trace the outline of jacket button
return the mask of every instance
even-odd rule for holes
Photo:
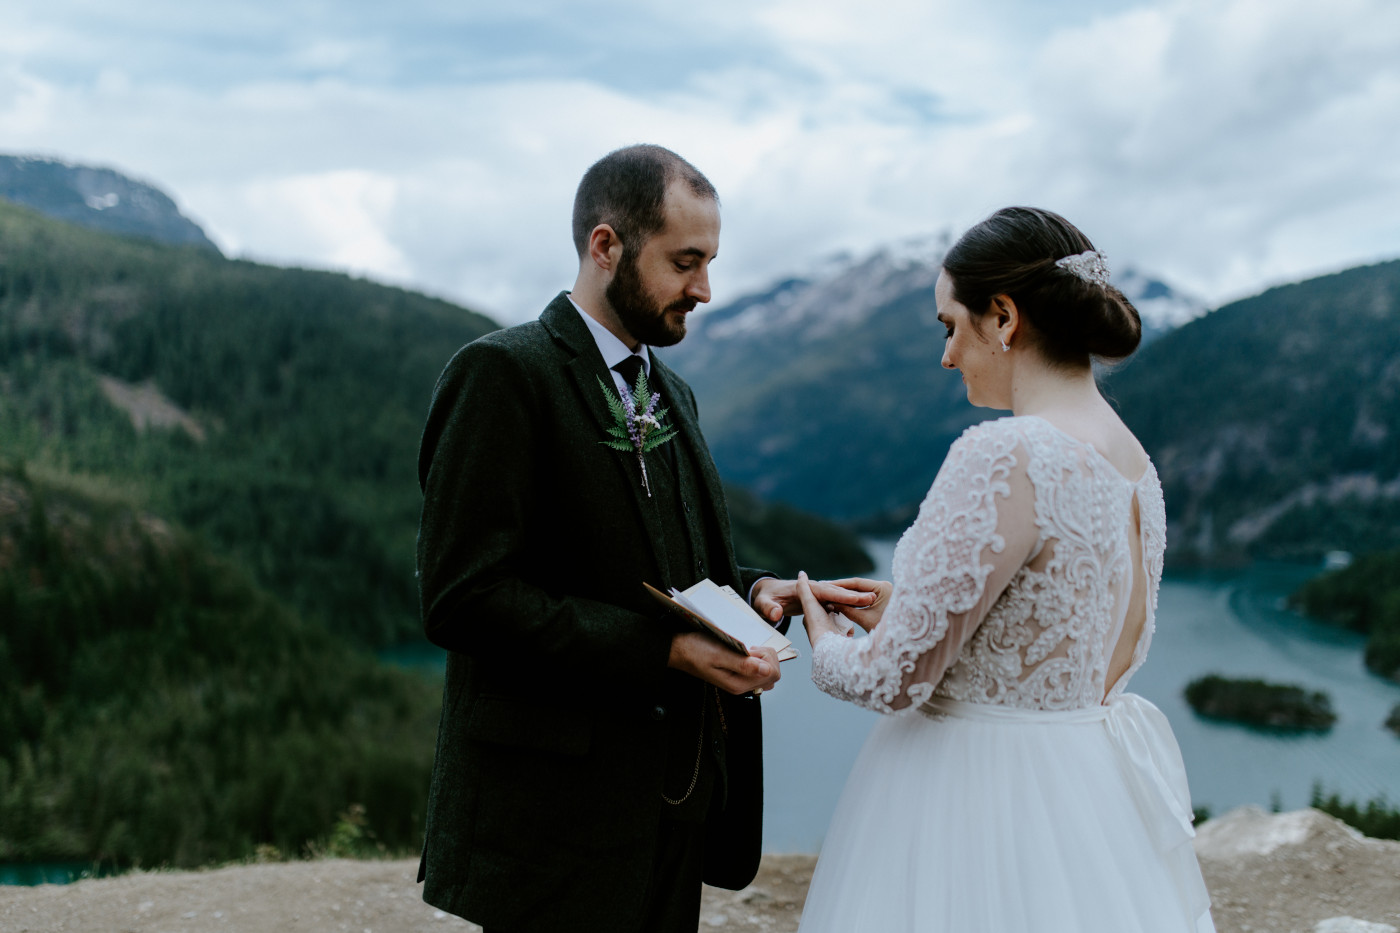
[[[703,559],[698,562],[698,572],[704,575],[705,569],[705,565]]]
[[[692,511],[688,501],[683,501],[683,506],[684,512],[688,514]]]
[[[666,710],[663,706],[657,705],[651,711],[651,718],[656,721],[661,721],[665,719],[666,715]]]

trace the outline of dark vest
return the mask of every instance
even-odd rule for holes
[[[679,672],[668,670],[663,691],[662,713],[669,723],[663,795],[668,799],[662,814],[679,821],[701,822],[716,792],[723,795],[724,727],[713,687]],[[694,504],[701,494],[699,472],[687,444],[679,437],[646,455],[648,477],[652,493],[651,501],[663,533],[658,561],[667,571],[665,586],[683,590],[716,572],[723,577],[728,560],[719,544],[721,537]],[[683,624],[676,623],[677,632],[687,630]],[[670,407],[670,399],[663,399],[662,405]]]

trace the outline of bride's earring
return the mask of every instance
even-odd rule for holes
[[[1010,348],[1006,341],[1002,339],[1001,344],[1001,348],[1004,352],[1008,352]]]

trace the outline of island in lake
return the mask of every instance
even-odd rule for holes
[[[1186,700],[1197,714],[1209,718],[1238,722],[1258,728],[1306,731],[1326,731],[1334,725],[1337,718],[1328,695],[1320,691],[1309,691],[1296,685],[1276,684],[1257,679],[1234,679],[1212,674],[1190,681],[1184,691]]]

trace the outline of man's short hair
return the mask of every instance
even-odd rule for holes
[[[590,234],[600,223],[611,226],[622,242],[626,252],[635,255],[650,237],[664,229],[666,190],[678,178],[697,196],[718,200],[717,192],[707,178],[679,155],[661,146],[641,144],[615,150],[594,163],[584,175],[578,187],[573,209],[572,229],[575,246],[581,259],[587,251]]]

